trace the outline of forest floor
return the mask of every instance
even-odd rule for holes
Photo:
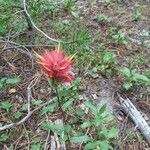
[[[127,78],[128,75],[122,75],[120,71],[125,67],[130,69],[130,73],[134,69],[148,79],[150,79],[150,21],[149,19],[150,15],[149,2],[141,0],[120,0],[113,2],[91,0],[77,0],[72,7],[67,6],[63,9],[56,6],[56,12],[52,12],[52,16],[46,9],[42,16],[34,16],[29,8],[29,14],[30,12],[36,25],[51,37],[55,37],[55,39],[60,39],[67,42],[62,44],[62,49],[68,54],[73,54],[77,52],[74,61],[74,70],[76,77],[81,77],[82,79],[78,87],[78,98],[81,102],[77,103],[75,107],[82,107],[82,101],[90,99],[98,107],[102,101],[106,102],[108,106],[108,112],[115,116],[115,127],[119,129],[119,134],[118,143],[113,145],[115,150],[150,150],[150,148],[140,132],[129,117],[123,111],[118,98],[118,94],[125,98],[129,98],[150,126],[150,88],[143,79],[132,80],[132,77]],[[28,111],[28,100],[31,99],[31,110],[35,109],[43,103],[56,96],[56,93],[48,86],[46,78],[36,62],[36,59],[32,50],[42,54],[45,49],[49,50],[54,49],[55,45],[35,30],[27,30],[27,28],[22,32],[18,32],[11,34],[13,29],[6,34],[0,37],[0,80],[0,127],[16,122],[27,115]],[[49,112],[43,113],[45,111],[41,108],[21,124],[2,131],[0,133],[5,137],[0,136],[0,150],[38,150],[42,149],[49,150],[51,142],[46,143],[46,139],[52,137],[48,134],[49,132],[42,129],[41,124],[48,119],[54,122],[58,119],[62,119],[62,115],[60,109],[58,108],[48,116]],[[6,78],[8,79],[13,77],[18,77],[22,80],[16,84],[11,84],[5,85],[2,89],[2,79]],[[84,144],[71,145],[66,142],[67,149],[84,149]],[[123,84],[130,86],[128,89],[123,88]],[[64,121],[71,119],[66,115]],[[27,27],[26,21],[24,17],[24,22]],[[105,61],[105,56],[107,57]]]

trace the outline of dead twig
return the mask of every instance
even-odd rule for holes
[[[33,58],[33,56],[29,50],[23,45],[21,45],[12,41],[8,40],[10,41],[0,40],[0,43],[8,43],[12,45],[15,45],[10,47],[4,47],[6,48],[2,49],[2,53],[1,51],[0,56],[3,52],[4,51],[9,49],[20,48],[20,51],[25,54],[29,56],[31,58]]]
[[[149,145],[150,145],[150,128],[149,126],[138,110],[136,108],[128,98],[127,99],[123,99],[120,95],[119,98],[119,99],[123,109],[125,113],[129,115],[129,116],[132,120],[136,126],[141,132],[145,138]]]

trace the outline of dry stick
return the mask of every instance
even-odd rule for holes
[[[129,116],[138,128],[142,133],[149,145],[150,145],[150,127],[140,113],[128,98],[127,99],[123,99],[123,98],[119,96],[121,104],[125,112],[125,113],[129,114]]]
[[[30,21],[30,22],[35,29],[39,32],[41,33],[50,40],[54,42],[63,42],[59,40],[57,40],[55,39],[50,37],[40,29],[36,26],[32,20],[30,15],[27,10],[27,9],[26,5],[27,7],[26,0],[23,0],[23,5],[24,11],[26,14],[26,15]]]
[[[33,56],[30,51],[24,46],[9,40],[10,41],[0,40],[1,43],[8,43],[16,46],[15,47],[7,47],[3,49],[2,51],[8,50],[7,49],[12,49],[12,48],[23,48],[24,50],[21,49],[20,50],[23,53],[31,57],[31,58],[33,58]],[[24,50],[26,50],[24,51]],[[1,53],[0,53],[1,54]]]

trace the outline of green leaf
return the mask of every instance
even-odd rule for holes
[[[32,99],[31,103],[33,104],[31,105],[38,105],[42,103],[42,100]]]
[[[115,128],[111,128],[111,130],[109,130],[108,135],[107,134],[108,138],[114,138],[118,136],[119,130],[120,129]]]
[[[134,77],[134,80],[140,80],[144,82],[150,82],[150,79],[144,75],[138,74],[140,73],[135,73],[133,77]]]
[[[72,130],[71,124],[70,126],[69,124],[64,127],[65,132],[70,133],[71,133],[73,129]]]
[[[91,138],[86,135],[82,135],[84,136],[76,136],[71,138],[71,143],[83,143],[81,142],[87,143],[85,142],[90,141]]]
[[[94,115],[98,114],[97,113],[97,109],[95,105],[94,105],[92,101],[86,101],[85,103],[85,107],[86,106],[91,110]]]
[[[100,145],[100,141],[93,141],[95,142],[90,142],[85,145],[84,150],[95,150],[96,147]]]
[[[73,16],[78,19],[80,18],[80,17],[78,13],[78,12],[75,11],[71,11],[72,16]]]
[[[0,137],[0,142],[4,142],[9,138],[7,134],[1,134]]]
[[[54,112],[57,106],[57,104],[55,103],[53,103],[45,107],[43,107],[43,108],[41,112],[42,112],[42,115],[46,113],[50,113]]]
[[[93,124],[91,122],[87,121],[88,122],[84,122],[82,125],[81,123],[81,128],[84,129],[85,129],[91,126]]]
[[[127,67],[123,67],[125,68],[121,69],[121,73],[125,76],[129,78],[131,77],[131,75],[130,71]]]
[[[7,78],[1,78],[0,81],[0,89],[4,88],[5,84],[5,82]]]
[[[101,125],[102,121],[103,121],[101,117],[101,116],[98,115],[94,117],[96,118],[93,119],[93,121],[95,125],[96,126],[97,126]]]
[[[79,107],[76,111],[76,114],[79,116],[83,116],[85,114],[84,110],[83,110],[80,108]]]
[[[124,84],[123,82],[123,87],[125,90],[129,90],[133,85],[132,82],[125,82]]]
[[[63,125],[59,124],[55,124],[45,121],[47,122],[42,123],[42,128],[45,130],[52,130],[54,132],[60,133],[64,131],[64,129]]]
[[[22,80],[18,77],[14,78],[10,78],[6,80],[6,83],[9,84],[15,84],[21,81]]]
[[[112,62],[115,61],[116,57],[117,56],[113,53],[111,52],[105,52],[103,58],[103,62],[107,64]]]
[[[41,144],[40,143],[36,143],[36,144],[31,145],[31,150],[41,150]]]
[[[22,113],[20,112],[16,112],[15,114],[14,112],[14,116],[17,120],[18,119],[22,116]]]
[[[105,104],[103,104],[100,108],[98,112],[100,116],[102,114],[106,111],[107,106],[106,102]]]
[[[108,135],[108,133],[107,129],[104,125],[102,128],[101,126],[101,129],[99,133],[101,135],[105,136],[106,139]]]
[[[3,110],[4,109],[8,111],[12,106],[12,104],[8,101],[4,101],[3,103],[2,101],[0,106]]]
[[[109,146],[108,141],[101,141],[100,144],[100,150],[109,150]]]
[[[22,110],[24,111],[28,110],[28,104],[27,103],[22,105]]]
[[[62,108],[64,112],[67,108],[68,108],[72,107],[73,99],[71,99],[69,100],[63,104]]]

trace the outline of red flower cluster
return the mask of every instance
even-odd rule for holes
[[[59,82],[65,83],[66,82],[72,82],[70,81],[74,80],[74,76],[72,74],[72,69],[73,71],[72,65],[73,61],[72,60],[73,56],[67,57],[65,57],[62,50],[53,50],[49,52],[45,52],[43,55],[43,56],[38,55],[38,56],[40,60],[38,62],[43,68],[45,72],[48,76],[50,78],[51,78],[56,81]]]

